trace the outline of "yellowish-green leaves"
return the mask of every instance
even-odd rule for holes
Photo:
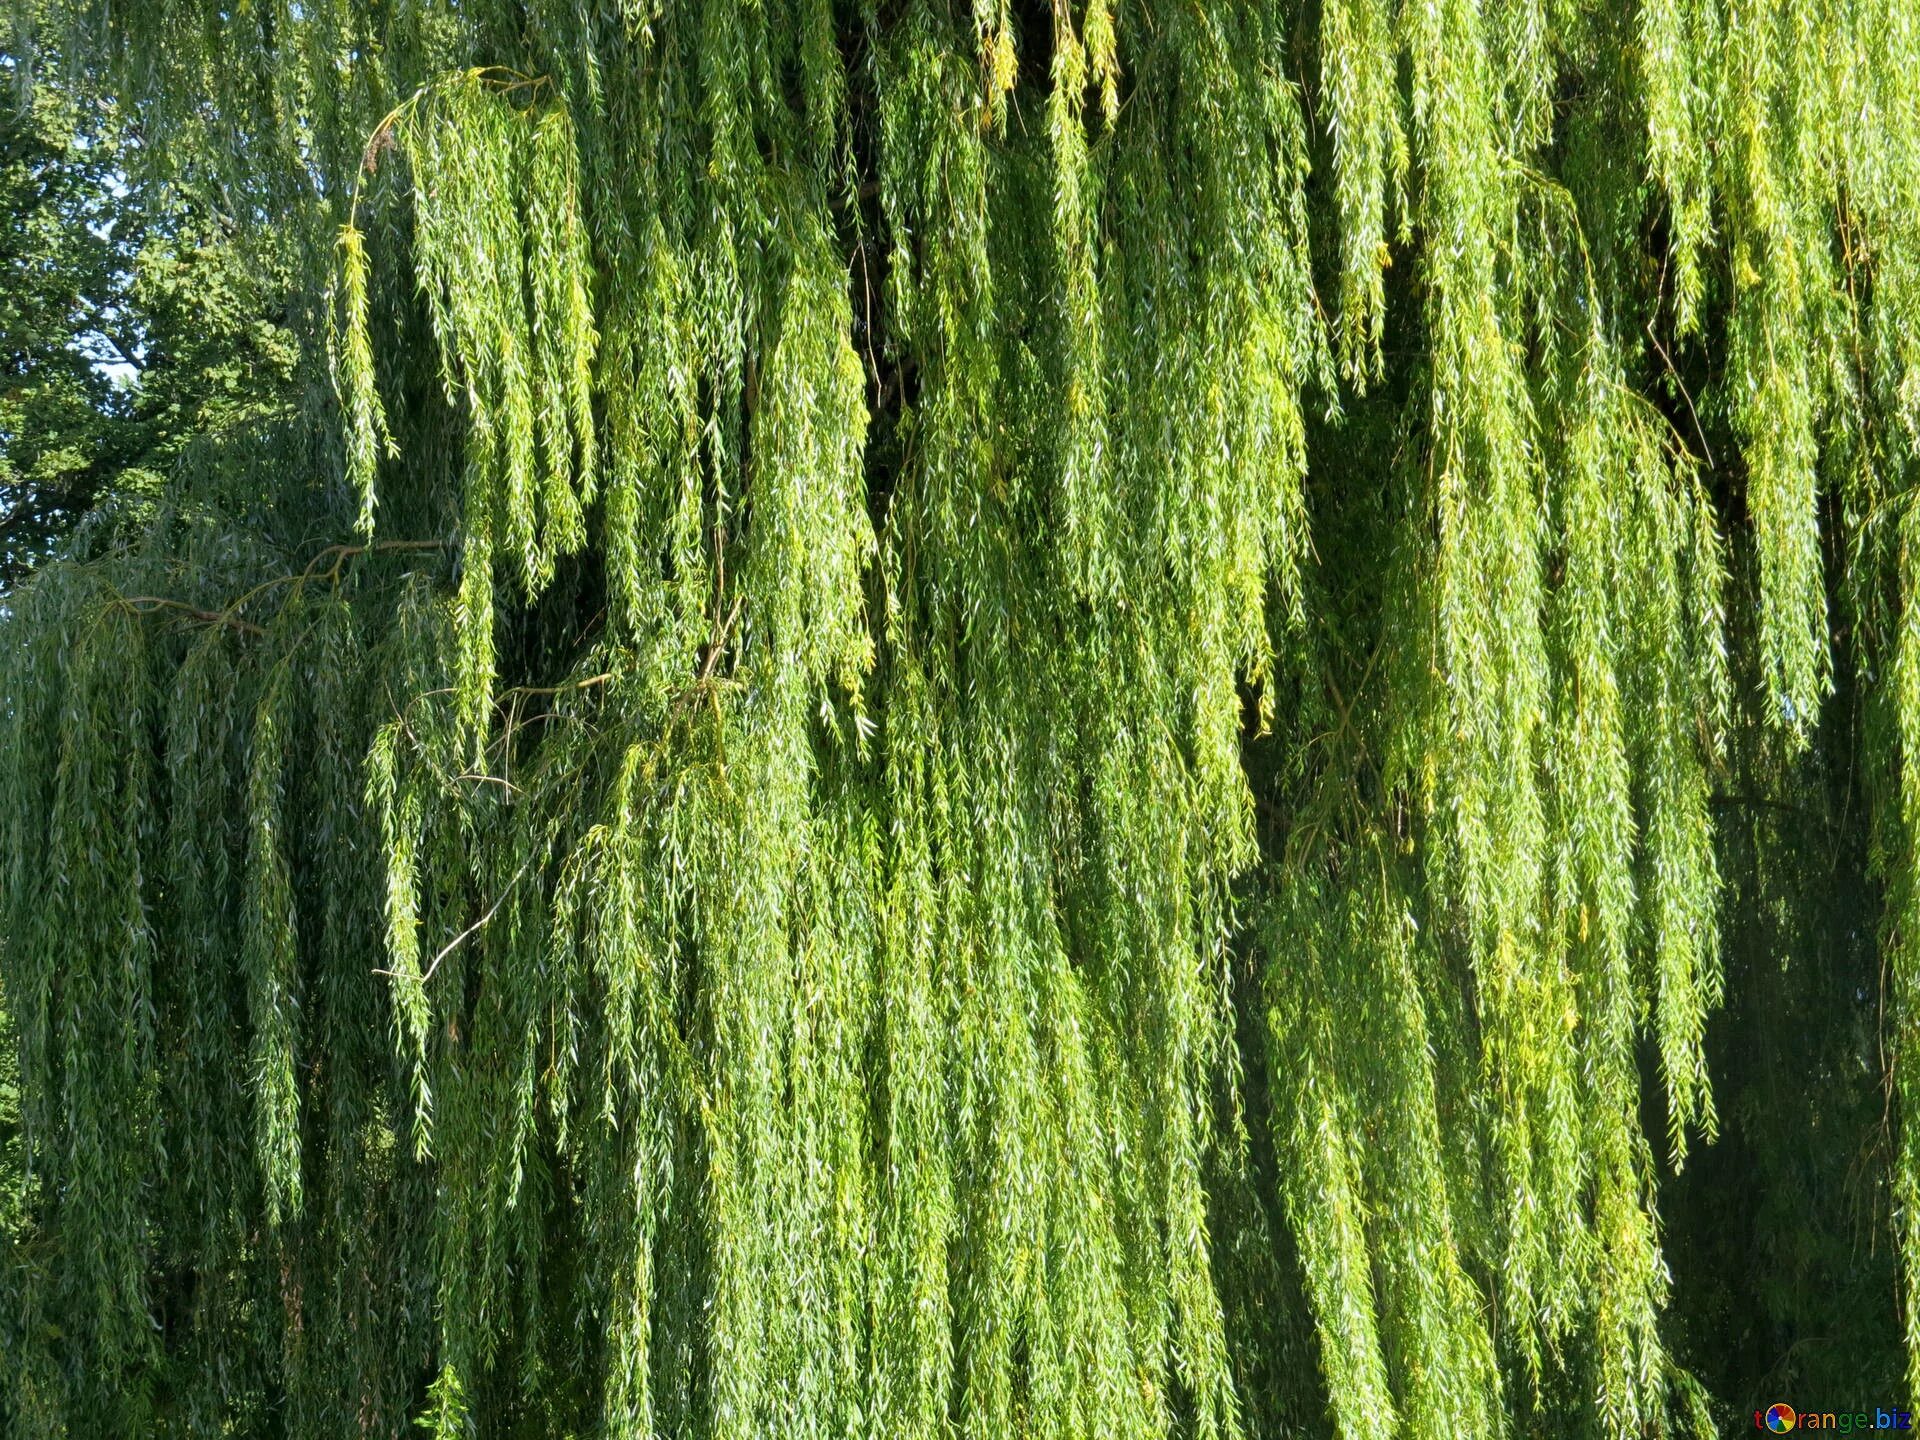
[[[1720,993],[1721,764],[1748,675],[1774,732],[1820,744],[1836,676],[1853,675],[1900,791],[1873,831],[1889,890],[1903,1103],[1914,1100],[1920,679],[1913,530],[1920,39],[1898,0],[1841,13],[1783,0],[1651,0],[1627,12],[1517,0],[1166,4],[1115,0],[345,6],[326,0],[243,25],[144,17],[171,84],[220,86],[190,140],[250,114],[309,189],[337,409],[222,472],[184,476],[152,531],[8,598],[0,660],[1,964],[49,1232],[76,1238],[32,1283],[70,1373],[194,1369],[226,1428],[333,1435],[421,1421],[441,1435],[1220,1439],[1290,1430],[1454,1440],[1587,1428],[1620,1440],[1660,1430],[1675,1402],[1656,1185],[1716,1123],[1705,1040]],[[1236,1293],[1241,1277],[1293,1255],[1305,1295]]]
[[[557,559],[578,549],[585,539],[584,508],[594,498],[599,464],[592,382],[596,347],[591,253],[583,223],[576,147],[569,113],[541,83],[489,70],[471,70],[421,90],[383,122],[375,140],[397,146],[409,169],[414,264],[427,305],[447,398],[469,421],[462,580],[456,605],[461,706],[469,727],[481,727],[493,687],[494,558],[508,559],[529,598],[545,587]],[[368,333],[366,253],[361,233],[349,222],[340,238],[344,330],[337,360],[346,407],[349,472],[361,498],[361,528],[371,530],[376,455],[395,449],[376,388]]]
[[[381,455],[397,455],[376,383],[368,311],[368,265],[363,234],[351,223],[342,227],[338,240],[341,325],[335,344],[336,381],[344,410],[349,479],[360,502],[358,529],[365,537],[373,534],[377,470]]]

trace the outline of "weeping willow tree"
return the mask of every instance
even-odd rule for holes
[[[1733,791],[1816,757],[1847,775],[1886,1003],[1873,1051],[1893,1094],[1891,1176],[1908,1354],[1920,1348],[1920,509],[1920,13],[1909,0],[1319,0],[474,0],[131,3],[56,6],[43,23],[136,118],[154,172],[219,188],[238,226],[274,231],[304,274],[307,400],[286,424],[204,441],[142,527],[95,536],[5,599],[0,662],[0,986],[18,1114],[0,1197],[0,1427],[14,1435],[885,1437],[1636,1436],[1714,1432],[1716,1403],[1677,1350],[1661,1193],[1719,1128],[1704,1036],[1724,994],[1722,869],[1765,876],[1771,832],[1724,823]]]

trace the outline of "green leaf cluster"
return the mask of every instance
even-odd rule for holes
[[[1674,1288],[1711,1236],[1682,1171],[1720,1131],[1710,1026],[1757,953],[1820,927],[1780,869],[1800,837],[1729,824],[1746,786],[1804,795],[1812,765],[1840,771],[1859,915],[1886,967],[1884,1062],[1900,1114],[1920,1099],[1920,535],[1910,499],[1920,397],[1920,21],[1908,0],[1329,0],[1315,5],[1147,0],[541,0],[388,6],[137,0],[52,14],[63,55],[87,56],[151,142],[144,164],[229,194],[238,228],[286,246],[305,403],[185,456],[136,540],[46,569],[9,599],[0,666],[0,991],[12,1022],[19,1118],[0,1206],[0,1419],[21,1435],[163,1434],[1050,1437],[1661,1435],[1711,1432],[1707,1303]],[[1901,1122],[1876,1153],[1873,1232],[1920,1268],[1920,1132]],[[1833,1031],[1820,1080],[1857,1115],[1859,1046]],[[1680,1199],[1687,1266],[1672,1263],[1661,1199]]]
[[[8,279],[0,304],[0,588],[12,588],[80,527],[82,552],[111,542],[115,524],[143,516],[185,449],[201,436],[254,424],[289,407],[295,391],[300,326],[284,240],[231,212],[230,199],[188,174],[165,177],[146,168],[148,141],[103,91],[102,77],[45,49],[35,29],[51,18],[38,3],[13,6],[0,21],[0,72],[8,86],[0,107],[0,260]],[[34,83],[44,72],[61,83]]]

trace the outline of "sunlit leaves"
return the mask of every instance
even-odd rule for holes
[[[89,566],[50,571],[20,603],[4,675],[7,985],[34,1135],[74,1242],[36,1281],[90,1337],[43,1353],[139,1365],[165,1391],[174,1344],[144,1338],[151,1266],[121,1235],[162,1230],[176,1270],[232,1287],[199,1334],[312,1434],[411,1415],[439,1434],[1231,1438],[1267,1417],[1231,1257],[1274,1233],[1219,1203],[1264,1153],[1303,1289],[1322,1368],[1294,1422],[1439,1440],[1581,1421],[1617,1437],[1659,1430],[1675,1404],[1655,1177],[1715,1124],[1703,1035],[1722,988],[1713,796],[1744,643],[1777,730],[1811,736],[1833,675],[1828,595],[1839,561],[1858,590],[1912,595],[1873,536],[1828,536],[1826,515],[1901,515],[1911,409],[1900,206],[1846,194],[1914,154],[1912,91],[1857,42],[1829,67],[1787,6],[1662,0],[1624,18],[1535,4],[1115,5],[709,3],[279,13],[302,45],[155,25],[169,88],[228,55],[266,69],[327,221],[306,238],[328,273],[334,407],[256,456],[265,494],[180,487],[196,518]],[[1897,605],[1896,710],[1920,708],[1909,608]],[[148,1211],[154,1133],[180,1135],[183,1179]],[[1837,134],[1855,92],[1887,116],[1885,150]],[[350,1316],[352,1366],[312,1336]],[[291,103],[345,77],[337,113]],[[251,112],[209,72],[229,122]]]

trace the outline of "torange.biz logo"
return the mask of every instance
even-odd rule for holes
[[[1789,1404],[1777,1403],[1765,1410],[1752,1412],[1755,1428],[1781,1434],[1797,1430],[1820,1431],[1841,1434],[1856,1434],[1880,1431],[1912,1431],[1912,1412],[1894,1409],[1796,1412]]]

